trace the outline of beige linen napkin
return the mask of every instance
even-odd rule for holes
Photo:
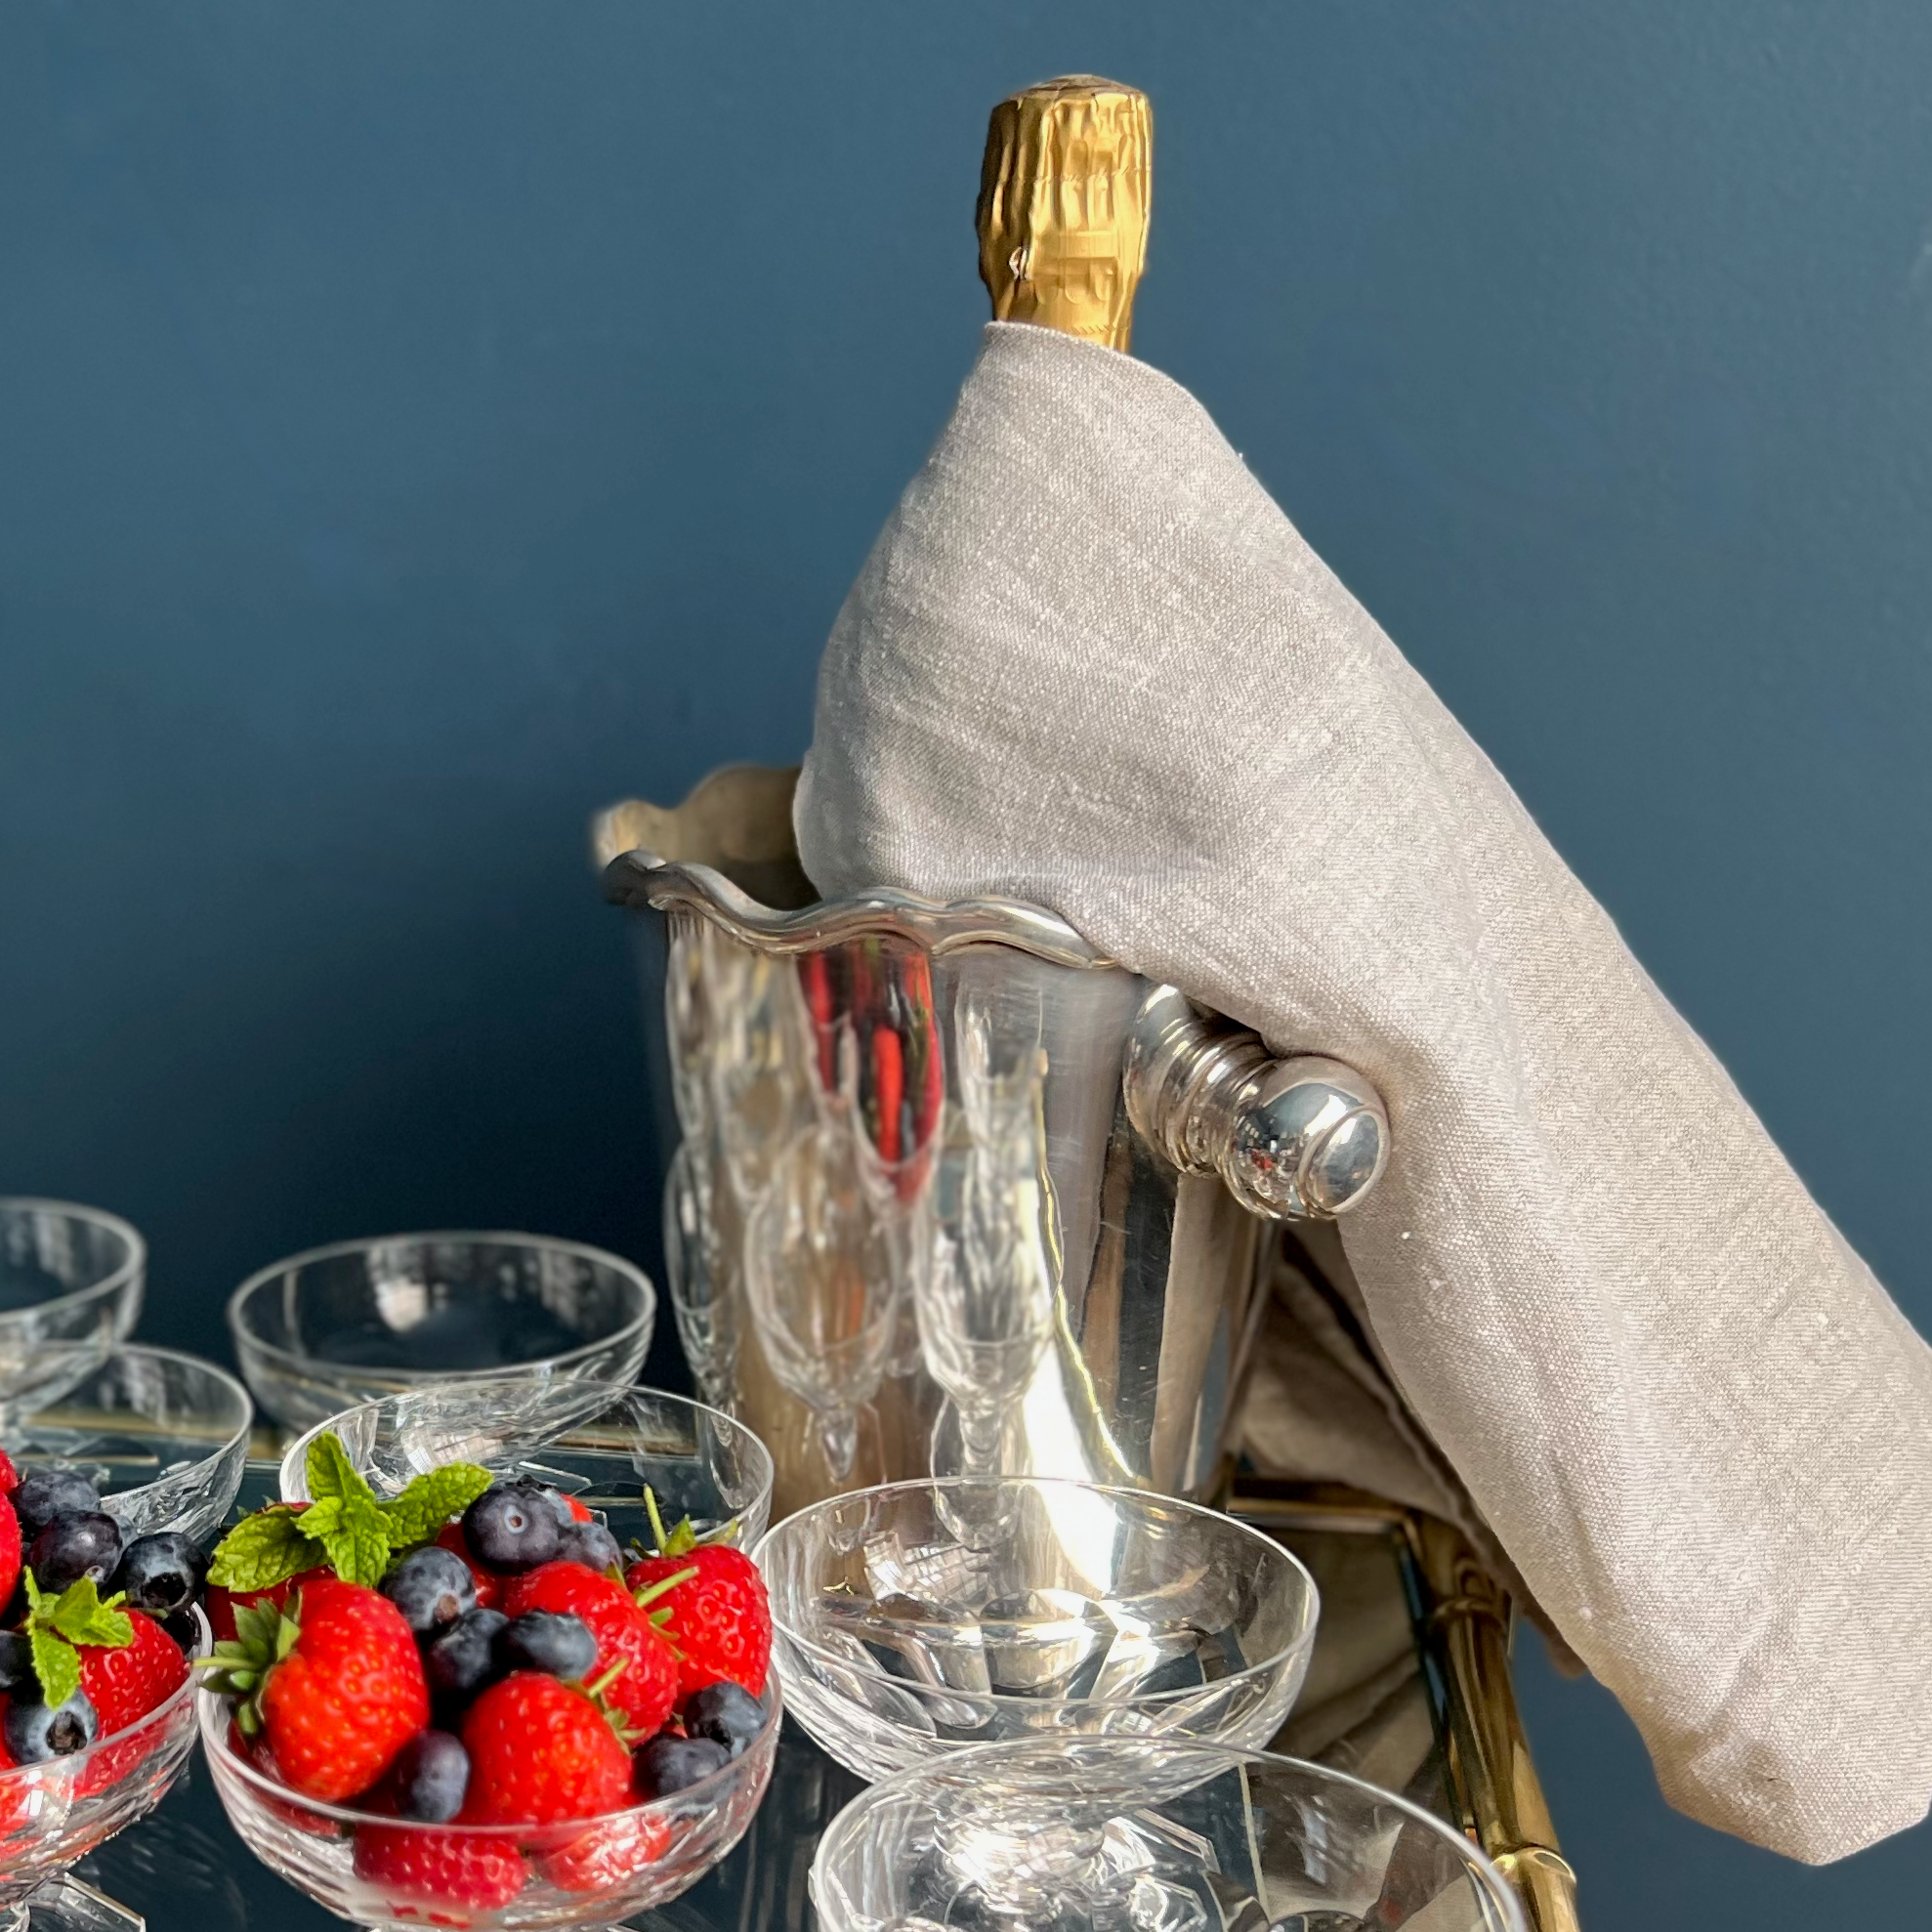
[[[1142,363],[1041,328],[993,324],[950,424],[875,547],[830,637],[795,816],[803,864],[822,892],[892,884],[945,898],[995,890],[1051,905],[1105,950],[1258,1029],[1276,1049],[1331,1052],[1376,1079],[1391,1108],[1396,1156],[1377,1193],[1345,1224],[1344,1240],[1381,1361],[1556,1627],[1639,1723],[1668,1799],[1696,1817],[1804,1859],[1830,1860],[1917,1820],[1932,1793],[1932,1354],[1807,1195],[1710,1053],[1669,1007],[1477,746],[1289,525],[1189,394]]]

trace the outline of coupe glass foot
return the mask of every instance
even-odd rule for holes
[[[68,1873],[42,1883],[17,1911],[13,1922],[0,1921],[0,1932],[26,1932],[30,1916],[32,1932],[147,1932],[146,1917]]]

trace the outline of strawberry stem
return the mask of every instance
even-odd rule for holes
[[[639,1609],[644,1609],[673,1589],[696,1576],[699,1573],[696,1566],[689,1566],[633,1593]]]
[[[662,1555],[666,1540],[666,1535],[656,1500],[652,1490],[647,1485],[644,1490],[644,1498],[651,1526],[656,1553]]]

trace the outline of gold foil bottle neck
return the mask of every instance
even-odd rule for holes
[[[990,117],[977,219],[983,274],[996,319],[1044,325],[1124,352],[1130,347],[1133,301],[1145,261],[1151,195],[1152,111],[1147,96],[1135,89],[1087,75],[1039,83],[998,104]]]

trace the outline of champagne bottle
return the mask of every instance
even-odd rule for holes
[[[990,118],[977,216],[982,277],[990,293],[995,319],[1043,325],[1124,352],[1130,347],[1133,301],[1145,261],[1151,191],[1152,111],[1148,98],[1137,90],[1091,76],[1070,76],[1036,84],[999,104]]]

